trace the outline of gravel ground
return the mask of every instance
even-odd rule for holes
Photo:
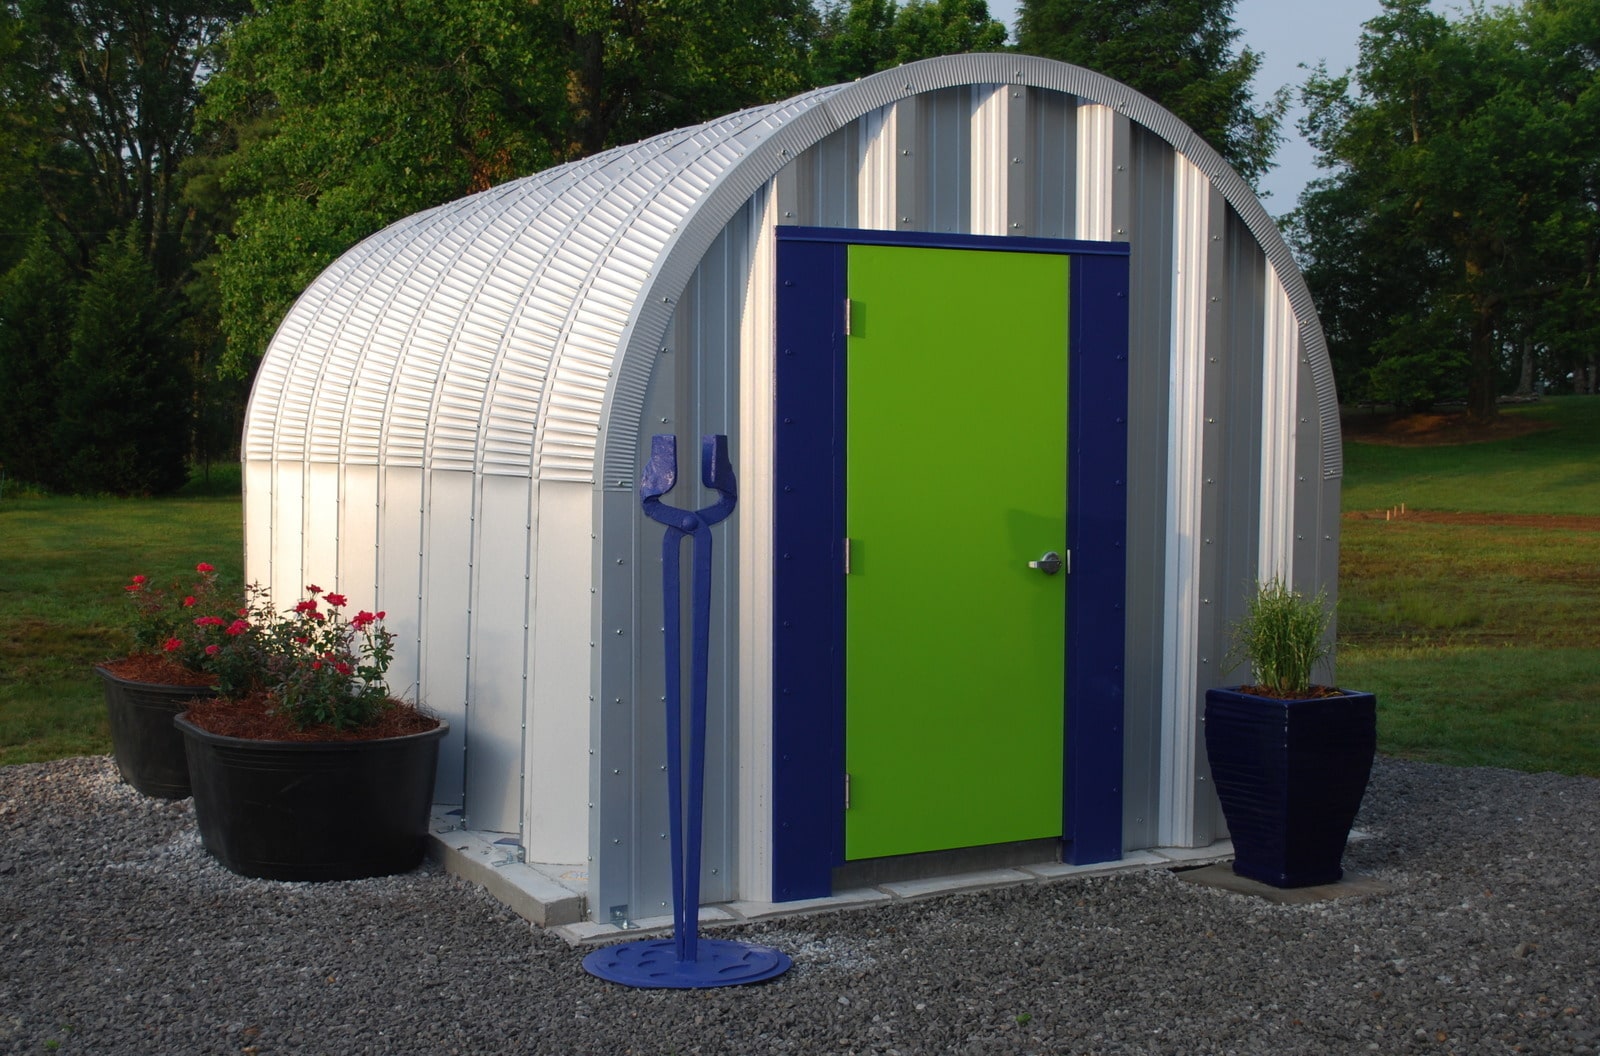
[[[239,879],[200,850],[190,803],[147,800],[119,782],[107,757],[0,768],[0,1052],[13,1053],[851,1053],[1597,1053],[1600,1039],[1600,781],[1379,760],[1359,825],[1374,837],[1351,846],[1345,864],[1393,885],[1391,894],[1288,907],[1181,882],[1167,871],[1067,880],[742,927],[736,934],[790,951],[796,968],[770,985],[701,992],[632,991],[594,980],[580,969],[581,952],[521,921],[478,890],[430,865],[401,878],[313,885]]]

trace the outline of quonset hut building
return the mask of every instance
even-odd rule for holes
[[[1223,667],[1226,631],[1258,577],[1335,587],[1341,439],[1326,345],[1304,283],[1273,223],[1244,181],[1180,121],[1133,90],[1082,68],[1028,56],[985,54],[933,59],[721,118],[523,178],[395,223],[343,255],[293,305],[260,365],[244,436],[247,573],[286,605],[314,581],[386,614],[399,642],[390,685],[450,720],[435,794],[474,830],[509,835],[530,862],[572,863],[586,874],[588,915],[616,921],[662,914],[668,901],[659,527],[643,518],[635,488],[656,432],[694,453],[700,434],[727,434],[740,483],[739,507],[716,531],[703,896],[709,901],[805,899],[898,870],[1021,860],[1108,861],[1140,848],[1205,846],[1225,833],[1209,780],[1199,720],[1206,687],[1240,678]],[[707,506],[688,457],[671,504]]]

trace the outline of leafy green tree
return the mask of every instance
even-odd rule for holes
[[[812,20],[806,0],[571,0],[534,4],[494,0],[296,0],[262,5],[231,35],[224,70],[208,85],[202,123],[226,148],[196,164],[195,193],[230,199],[237,213],[214,265],[229,371],[248,372],[297,294],[338,255],[365,236],[404,216],[539,169],[764,100],[784,97],[805,87],[805,44]]]
[[[1261,64],[1261,55],[1248,48],[1234,52],[1241,33],[1231,19],[1236,0],[1022,0],[1019,24],[1019,50],[1080,65],[1128,84],[1170,110],[1203,137],[1248,180],[1253,182],[1268,170],[1281,136],[1278,131],[1287,105],[1287,92],[1279,92],[1262,104],[1255,103],[1251,84]]]
[[[67,484],[77,491],[123,494],[163,493],[179,486],[187,479],[187,457],[191,427],[190,377],[185,349],[173,338],[178,318],[170,295],[160,287],[153,265],[143,252],[139,227],[132,226],[120,236],[108,240],[97,250],[90,275],[80,291],[60,393],[56,438]]]
[[[1309,186],[1292,221],[1346,394],[1415,407],[1465,390],[1470,416],[1484,422],[1496,414],[1496,398],[1514,378],[1504,352],[1530,337],[1573,356],[1592,346],[1598,320],[1592,292],[1600,231],[1600,159],[1593,147],[1600,124],[1600,13],[1590,0],[1528,0],[1519,8],[1475,9],[1454,23],[1431,11],[1427,0],[1385,0],[1382,14],[1366,25],[1354,75],[1313,74],[1303,92],[1309,113],[1302,126],[1330,174]]]
[[[0,463],[10,478],[56,487],[60,468],[56,457],[55,430],[59,391],[58,374],[69,353],[74,307],[74,281],[62,253],[42,225],[25,247],[25,256],[0,277],[0,393],[4,393],[5,411],[0,414]]]
[[[990,17],[985,0],[910,0],[902,7],[889,0],[841,0],[824,7],[812,57],[815,83],[822,85],[846,82],[908,62],[943,55],[1002,50],[1008,33],[1004,25]]]

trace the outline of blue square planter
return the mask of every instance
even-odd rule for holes
[[[1336,882],[1343,876],[1341,857],[1369,779],[1376,746],[1376,696],[1367,692],[1304,700],[1284,700],[1213,688],[1206,695],[1205,735],[1212,776],[1234,844],[1236,874],[1284,889]]]

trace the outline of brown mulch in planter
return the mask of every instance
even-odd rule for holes
[[[215,685],[217,677],[213,674],[192,671],[158,654],[141,653],[129,655],[125,658],[106,661],[99,665],[121,679],[160,685],[201,686]]]
[[[381,712],[376,721],[360,728],[340,730],[324,725],[301,729],[286,716],[274,710],[272,699],[264,692],[240,699],[213,698],[191,705],[187,714],[190,721],[205,730],[221,735],[257,740],[308,742],[327,742],[373,740],[421,733],[437,728],[441,720],[419,710],[410,703],[391,698],[388,708]]]
[[[1234,690],[1242,694],[1280,700],[1296,700],[1330,698],[1348,696],[1351,692],[1335,687],[1316,685],[1310,686],[1308,692],[1301,694],[1282,694],[1272,687],[1260,685],[1240,685]]]

